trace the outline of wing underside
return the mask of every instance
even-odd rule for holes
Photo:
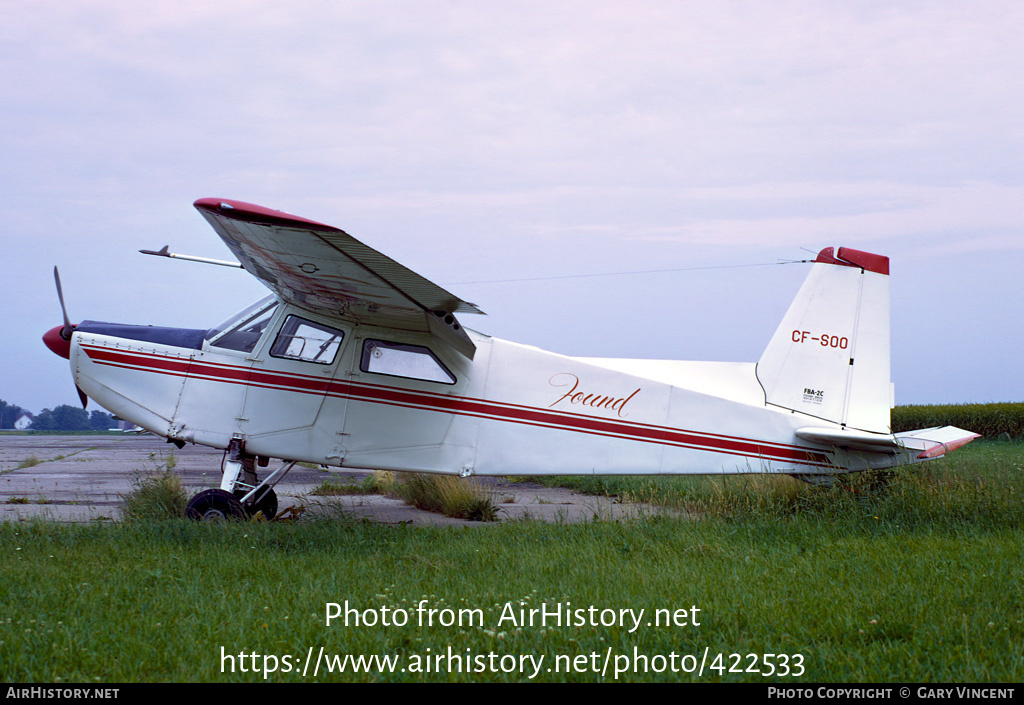
[[[204,198],[194,204],[244,267],[283,300],[328,318],[335,317],[402,330],[429,332],[472,360],[476,348],[455,317],[455,313],[483,313],[474,304],[464,301],[337,228],[244,202],[222,199]]]

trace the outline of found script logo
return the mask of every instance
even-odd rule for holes
[[[570,387],[570,389],[552,403],[549,408],[554,407],[560,403],[565,402],[571,405],[579,405],[602,409],[608,409],[616,412],[619,417],[626,418],[625,408],[629,401],[640,392],[640,387],[627,396],[617,398],[580,389],[580,379],[572,373],[558,373],[549,378],[549,384],[555,387]]]

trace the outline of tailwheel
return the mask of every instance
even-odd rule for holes
[[[251,517],[262,511],[265,520],[272,520],[276,517],[278,509],[278,499],[273,487],[262,489],[256,492],[257,501],[250,501],[249,503],[242,505],[246,515]],[[239,498],[244,497],[247,491],[241,490],[235,490],[235,496]]]
[[[208,489],[197,494],[187,503],[186,516],[191,519],[209,522],[241,519],[245,518],[245,512],[237,497],[229,492],[219,489]]]

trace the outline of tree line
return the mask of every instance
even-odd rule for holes
[[[94,410],[90,413],[83,409],[69,405],[60,405],[50,409],[45,409],[37,414],[32,415],[33,420],[28,430],[65,431],[104,431],[116,426],[116,419],[106,412]],[[0,400],[0,430],[13,430],[18,419],[31,412],[19,406]]]

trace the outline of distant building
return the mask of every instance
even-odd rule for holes
[[[113,417],[116,425],[107,430],[114,431],[131,432],[140,428],[133,423],[117,417]]]
[[[14,429],[19,430],[24,430],[31,426],[34,418],[32,414],[28,412],[25,412],[16,419],[14,423]]]

